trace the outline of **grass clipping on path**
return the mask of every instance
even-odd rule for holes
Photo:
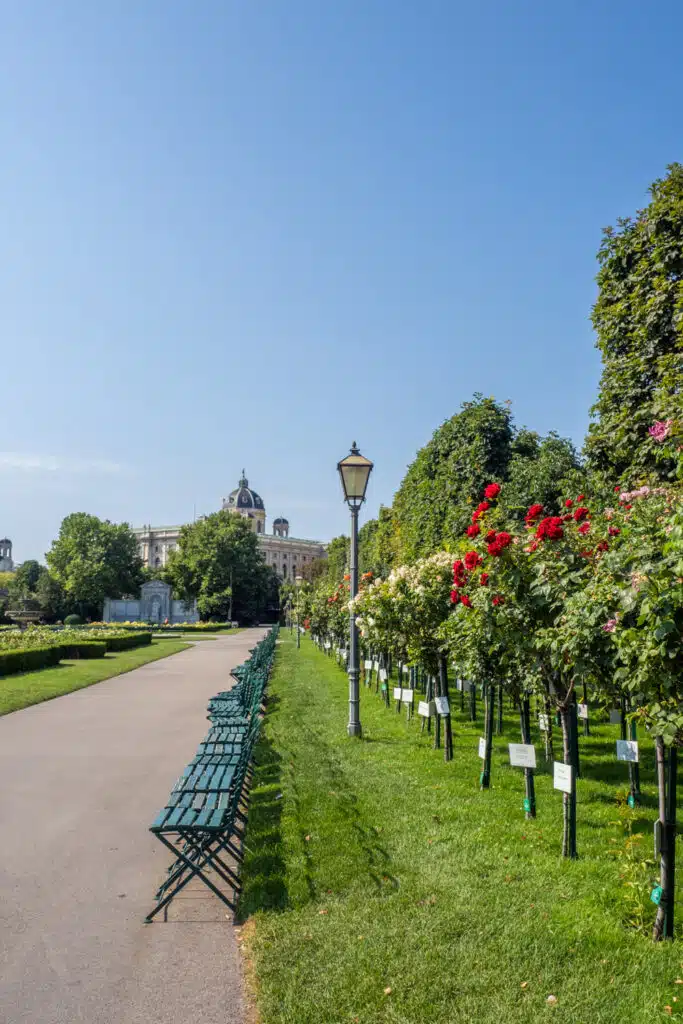
[[[181,641],[175,640],[170,642],[153,642],[149,645],[125,651],[108,654],[99,659],[65,660],[55,667],[26,673],[16,674],[0,679],[0,716],[8,713],[73,691],[130,671],[143,665],[186,649],[192,645]]]
[[[578,782],[578,862],[561,860],[561,795],[553,790],[550,768],[537,773],[538,820],[530,822],[523,817],[523,772],[508,765],[507,742],[519,742],[518,717],[507,711],[503,736],[495,737],[491,791],[479,792],[477,742],[483,723],[470,724],[458,710],[454,715],[455,759],[447,765],[418,723],[385,708],[375,692],[361,687],[362,742],[346,738],[348,686],[345,674],[306,639],[300,651],[284,634],[269,691],[269,706],[259,747],[250,806],[240,916],[250,924],[243,932],[256,987],[261,1024],[339,1024],[343,1022],[407,1024],[514,1024],[550,1020],[560,1024],[650,1024],[683,1016],[683,944],[651,944],[647,930],[655,909],[648,899],[653,866],[635,867],[623,877],[624,826],[618,822],[617,789],[626,787],[627,767],[614,759],[617,726],[597,726],[581,743],[583,778]],[[643,833],[641,860],[652,856],[652,824],[656,816],[652,747],[641,743],[644,807],[637,810],[634,831]],[[642,911],[643,933],[626,926],[635,890]],[[533,731],[540,765],[544,764],[537,730]]]

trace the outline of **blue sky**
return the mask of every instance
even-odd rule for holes
[[[675,2],[466,2],[455,0],[243,0],[82,2],[31,0],[2,6],[0,111],[2,430],[0,441],[0,534],[13,538],[16,558],[42,557],[67,513],[84,510],[116,521],[176,523],[217,508],[244,468],[270,513],[288,515],[295,535],[328,539],[347,526],[334,465],[355,438],[376,464],[366,513],[390,500],[416,450],[475,390],[512,400],[517,424],[583,439],[600,371],[589,321],[601,228],[646,203],[647,185],[681,154],[683,7]]]

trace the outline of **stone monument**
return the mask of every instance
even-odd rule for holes
[[[103,621],[119,622],[138,621],[161,624],[167,621],[172,624],[183,623],[193,623],[199,621],[196,604],[188,605],[181,601],[173,599],[171,586],[159,580],[152,580],[142,585],[139,599],[106,599],[103,612]]]

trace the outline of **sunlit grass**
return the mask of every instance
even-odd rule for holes
[[[667,1020],[683,1015],[683,944],[652,945],[648,935],[625,926],[628,908],[615,850],[624,850],[624,827],[618,822],[617,791],[627,789],[627,767],[614,759],[617,726],[593,725],[591,737],[581,739],[583,777],[578,784],[578,862],[561,860],[561,798],[547,769],[537,773],[538,820],[524,820],[522,772],[507,763],[507,741],[520,741],[517,715],[507,711],[503,736],[494,738],[492,790],[480,793],[477,739],[481,731],[456,710],[454,762],[446,765],[416,721],[387,710],[374,692],[362,689],[363,741],[348,740],[345,733],[348,694],[346,675],[305,639],[299,652],[283,630],[252,793],[241,914],[254,919],[248,933],[263,1024],[337,1024],[341,1022],[527,1024],[548,1018],[563,1024],[597,1024]],[[634,815],[634,828],[643,832],[642,858],[652,857],[652,827],[656,814],[652,746],[642,743],[644,806]],[[647,927],[655,914],[648,890],[655,868],[634,869],[637,897]],[[543,745],[533,734],[539,756]]]

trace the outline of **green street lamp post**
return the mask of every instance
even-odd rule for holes
[[[296,608],[297,630],[297,648],[300,649],[300,609],[299,605],[300,601],[300,589],[303,578],[300,574],[295,577],[297,599]]]
[[[350,454],[337,464],[345,499],[351,512],[350,579],[350,599],[354,598],[358,591],[358,514],[365,497],[368,480],[374,464],[360,453],[354,440]],[[359,678],[358,633],[355,613],[350,611],[350,640],[348,666],[349,688],[349,717],[347,731],[349,736],[362,736],[359,709]]]

